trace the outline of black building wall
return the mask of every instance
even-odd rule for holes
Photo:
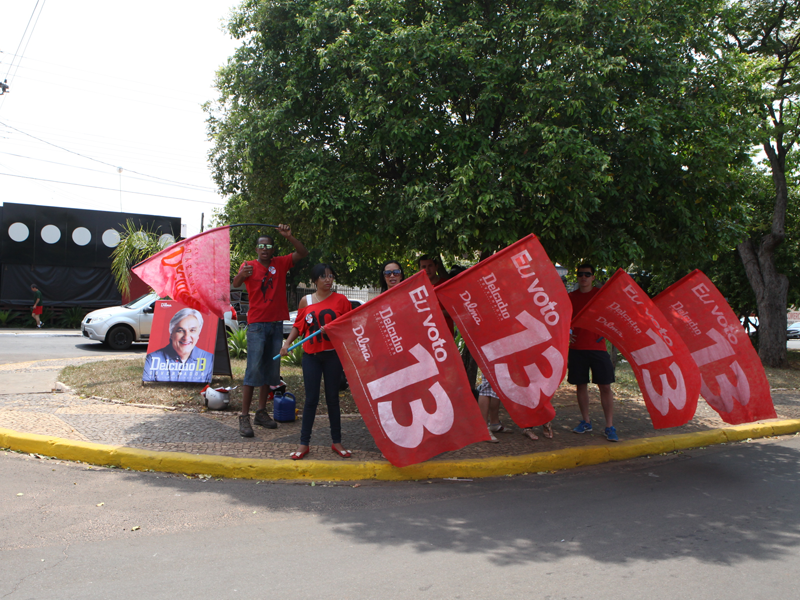
[[[126,223],[130,220],[137,227],[141,227],[178,238],[180,234],[180,218],[102,211],[5,203],[0,210],[0,304],[25,305],[32,303],[30,285],[35,282],[43,294],[45,306],[67,307],[71,306],[100,307],[118,304],[122,301],[111,274],[111,254]]]

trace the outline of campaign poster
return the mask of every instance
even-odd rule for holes
[[[155,303],[155,309],[142,379],[147,382],[173,382],[207,384],[212,380],[218,318],[212,315],[203,313],[175,300],[160,300]]]

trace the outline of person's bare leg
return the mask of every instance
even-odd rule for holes
[[[481,395],[478,398],[478,403],[484,422],[484,423],[488,424],[489,414],[489,405],[490,397]]]
[[[499,414],[500,402],[499,398],[495,398],[489,397],[488,406],[488,421],[490,425],[500,423],[499,418]]]
[[[598,385],[600,392],[600,397],[606,423],[606,427],[613,427],[613,405],[614,399],[610,383],[606,385]]]
[[[576,391],[578,405],[583,421],[590,422],[589,415],[589,399],[588,384],[578,384],[576,387],[577,393]]]
[[[259,388],[259,397],[258,404],[259,410],[265,409],[269,395],[270,391],[270,387],[267,383]],[[252,390],[251,393],[252,396]]]
[[[489,414],[489,410],[491,398],[483,395],[479,395],[478,400],[479,409],[480,409],[484,423],[487,425],[487,429],[489,432],[490,440],[487,441],[494,443],[498,442],[498,441],[494,434],[488,426]]]
[[[254,390],[253,386],[242,385],[242,415],[249,415],[251,403]]]

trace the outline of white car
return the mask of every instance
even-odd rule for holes
[[[91,312],[85,316],[81,324],[81,332],[84,337],[102,342],[113,350],[126,350],[135,342],[148,342],[150,335],[155,303],[160,298],[154,293],[149,293],[125,305],[106,308]],[[231,318],[232,312],[225,312],[225,325],[227,330],[236,331],[240,328],[237,321]]]
[[[297,316],[297,311],[292,311],[289,315],[289,319],[284,321],[283,322],[283,336],[287,338],[290,333]],[[352,299],[348,298],[351,304],[351,307],[354,309],[361,305],[365,303],[363,300],[357,299]]]

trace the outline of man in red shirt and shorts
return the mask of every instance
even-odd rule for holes
[[[273,429],[278,425],[270,416],[266,408],[271,386],[278,386],[280,382],[280,361],[272,358],[279,354],[283,339],[283,321],[289,318],[286,290],[286,273],[298,262],[310,254],[304,245],[293,236],[289,225],[281,224],[277,228],[279,233],[293,245],[294,249],[291,255],[275,256],[275,245],[272,236],[258,237],[256,249],[258,259],[242,263],[233,281],[233,288],[245,283],[249,298],[247,337],[247,365],[243,383],[242,412],[239,418],[239,434],[244,437],[254,437],[249,415],[254,388],[259,387],[259,406],[253,422],[257,425]]]
[[[614,370],[605,343],[605,338],[585,329],[573,328],[571,332],[568,360],[568,382],[577,386],[577,399],[582,419],[573,432],[578,433],[592,432],[592,426],[589,415],[589,396],[588,389],[590,370],[592,382],[598,385],[601,401],[606,423],[605,434],[608,440],[615,442],[619,441],[613,422],[613,392],[610,385],[615,381]],[[585,263],[577,268],[578,289],[569,294],[573,309],[573,317],[599,292],[599,288],[594,286],[594,269],[592,265]]]

